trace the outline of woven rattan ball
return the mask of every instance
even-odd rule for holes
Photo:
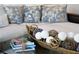
[[[72,39],[73,40],[69,39],[65,39],[67,40],[63,41],[61,46],[66,49],[73,50],[75,50],[77,46],[77,43]]]
[[[55,30],[50,30],[49,32],[49,36],[51,36],[56,37],[54,36],[58,35],[58,32]]]

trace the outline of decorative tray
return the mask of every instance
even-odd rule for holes
[[[78,52],[74,50],[65,49],[65,48],[59,46],[51,47],[53,46],[43,41],[39,40],[36,39],[32,34],[31,32],[30,34],[30,29],[27,30],[29,31],[28,35],[36,42],[42,47],[50,50],[55,52],[59,54],[79,54],[79,52]],[[32,28],[31,29],[32,31]]]
[[[41,47],[54,51],[60,54],[79,54],[79,52],[71,50],[70,50],[60,47],[53,48],[52,46],[47,44],[47,43],[40,41],[36,39],[31,35],[29,34],[31,38],[35,40]]]

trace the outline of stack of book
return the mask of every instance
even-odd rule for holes
[[[22,42],[22,40],[17,39],[13,39],[10,43],[10,45],[13,51],[14,50],[16,52],[29,51],[35,50],[35,46],[37,45],[33,44],[35,43],[30,41]]]

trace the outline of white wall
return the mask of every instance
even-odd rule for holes
[[[69,4],[67,7],[67,12],[70,13],[75,14],[79,14],[79,4]]]

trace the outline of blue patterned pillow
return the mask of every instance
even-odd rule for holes
[[[24,18],[24,22],[29,23],[36,23],[40,22],[40,16],[41,12],[40,14],[41,8],[39,4],[39,6],[37,5],[25,5],[24,8],[24,16],[25,14]]]
[[[67,6],[65,5],[60,5],[62,4],[58,5],[43,5],[42,8],[42,22],[47,22],[52,23],[59,22],[63,22],[67,21],[67,17],[66,13],[67,15],[66,10]]]
[[[16,24],[14,23],[19,24],[23,22],[23,18],[22,14],[23,16],[22,10],[23,12],[22,8],[23,10],[23,5],[5,5],[4,8],[5,6],[5,10],[8,15],[10,21],[8,21],[12,24]]]

